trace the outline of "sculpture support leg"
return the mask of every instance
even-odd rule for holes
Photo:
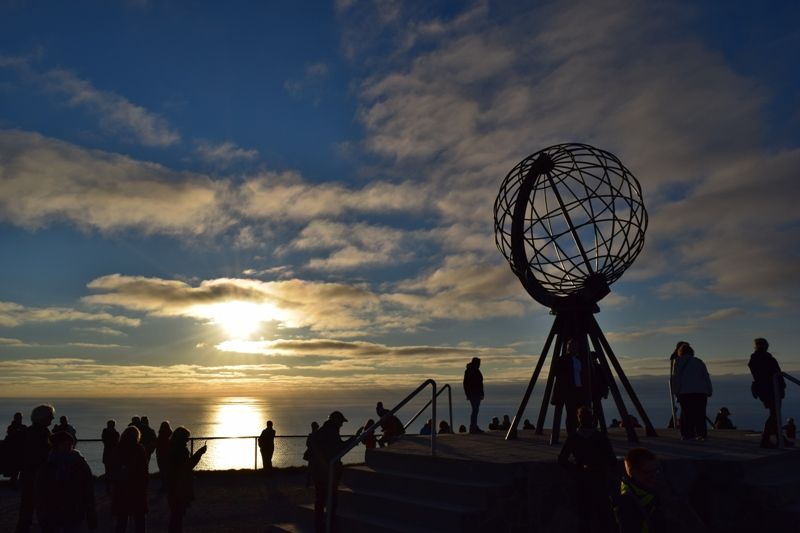
[[[550,445],[554,445],[559,443],[560,431],[560,424],[561,420],[562,412],[564,406],[563,402],[559,402],[554,409],[552,430],[550,440]]]
[[[536,425],[536,435],[543,435],[544,423],[554,384],[555,376],[554,370],[555,366],[555,362],[561,355],[563,343],[562,334],[557,331],[556,334],[554,350],[551,359],[551,363],[549,369],[548,377]],[[555,320],[558,321],[558,315]]]
[[[590,334],[591,341],[598,356],[599,361],[608,382],[611,393],[623,422],[629,442],[638,442],[638,438],[633,427],[630,423],[627,409],[614,379],[604,351],[600,342],[594,334]]]
[[[558,322],[557,316],[547,338],[532,376],[530,380],[524,396],[505,438],[507,440],[515,439],[517,436],[517,428],[519,423],[523,416],[534,387],[546,359],[553,339],[556,333],[556,329]]]

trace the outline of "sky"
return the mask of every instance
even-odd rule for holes
[[[429,377],[458,384],[466,362],[478,356],[487,382],[527,381],[552,323],[552,315],[528,296],[494,244],[493,204],[504,177],[522,158],[563,141],[586,143],[616,154],[641,184],[649,221],[643,251],[600,304],[597,318],[629,376],[666,374],[668,356],[679,339],[689,341],[714,375],[746,373],[753,337],[767,337],[784,370],[800,371],[800,355],[795,348],[800,301],[800,68],[800,3],[575,1],[542,2],[341,0],[330,2],[0,1],[0,396],[59,396],[273,393],[336,388],[409,387]]]

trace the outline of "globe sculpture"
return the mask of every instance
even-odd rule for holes
[[[515,438],[519,422],[553,343],[554,349],[536,430],[541,435],[554,386],[556,362],[565,355],[568,340],[583,360],[598,363],[588,365],[590,385],[592,368],[598,367],[612,395],[631,441],[637,441],[629,414],[612,373],[612,367],[644,423],[648,435],[656,435],[653,427],[623,370],[593,315],[599,311],[597,303],[610,292],[609,286],[621,277],[642,250],[648,220],[639,182],[612,153],[583,144],[568,143],[552,146],[534,153],[517,164],[504,179],[494,205],[495,238],[497,246],[526,290],[536,301],[549,308],[555,319],[525,394],[506,438]],[[590,393],[587,400],[602,428],[606,427],[601,401]],[[555,406],[551,443],[558,442],[563,403]]]

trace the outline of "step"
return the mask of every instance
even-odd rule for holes
[[[478,480],[500,484],[506,484],[519,477],[525,477],[525,473],[519,471],[519,466],[512,463],[494,463],[403,453],[387,450],[374,449],[366,451],[365,460],[366,465],[378,471],[397,471],[445,480],[460,481],[473,481]]]
[[[337,509],[335,520],[335,533],[439,533],[440,530],[424,526],[410,525],[404,522],[380,516],[355,514],[347,510]],[[298,505],[298,521],[304,523],[308,520],[313,525],[314,508],[313,504]],[[295,533],[303,533],[313,531],[313,526],[310,530],[298,529]]]
[[[470,505],[475,508],[486,508],[491,502],[494,495],[499,491],[509,486],[497,482],[478,480],[464,480],[436,477],[428,475],[411,473],[400,470],[377,470],[369,466],[358,466],[348,467],[343,470],[342,484],[356,490],[371,490],[386,491],[403,496],[414,496],[447,503]]]
[[[398,495],[387,490],[355,491],[342,486],[339,491],[339,510],[360,517],[375,517],[409,525],[419,528],[426,527],[442,532],[479,531],[475,527],[481,522],[485,510],[464,504],[445,503],[428,498]]]

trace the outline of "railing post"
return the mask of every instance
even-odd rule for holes
[[[774,374],[773,379],[774,408],[775,416],[775,426],[777,442],[777,448],[782,450],[783,446],[782,424],[781,403],[781,394],[780,381],[781,373],[779,372]]]
[[[193,455],[194,455],[194,438],[191,438],[190,436],[190,454]]]
[[[456,431],[453,424],[452,398],[452,389],[448,383],[447,385],[448,391],[449,413],[449,418],[450,428],[453,433],[457,432]]]
[[[436,410],[437,405],[436,396],[436,385],[435,381],[431,381],[432,389],[432,406],[431,411],[432,411],[431,434],[431,455],[434,456],[436,455],[436,435],[438,427],[437,425]]]
[[[254,471],[257,471],[258,449],[258,437],[254,437]]]

